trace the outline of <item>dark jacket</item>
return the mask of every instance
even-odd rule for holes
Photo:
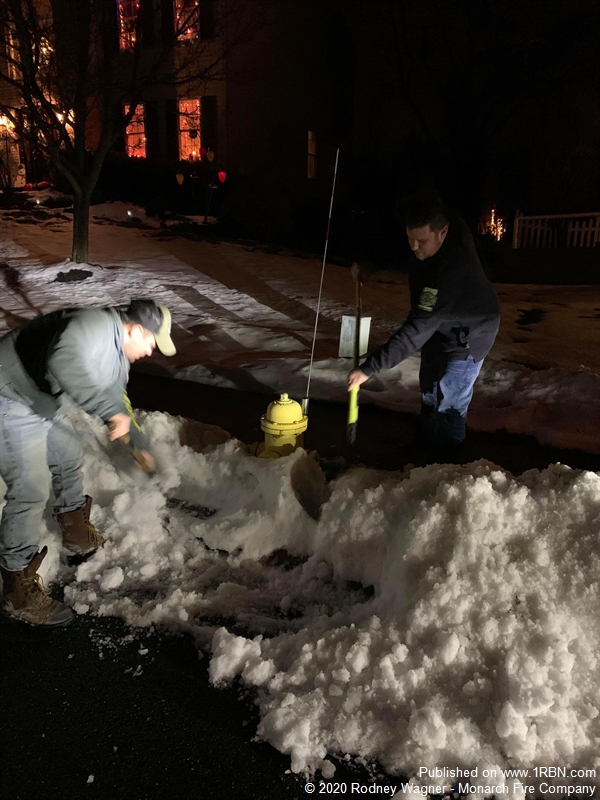
[[[493,345],[500,324],[500,307],[494,288],[483,271],[471,233],[462,218],[451,218],[447,235],[439,251],[433,256],[421,262],[412,255],[409,274],[411,311],[400,329],[381,347],[371,354],[360,368],[367,375],[392,368],[430,342],[451,360],[465,360],[470,354],[477,363],[485,357]]]
[[[123,352],[123,327],[119,313],[111,308],[73,308],[63,309],[38,317],[0,339],[0,394],[30,407],[39,417],[53,419],[62,407],[65,395],[89,414],[97,416],[106,422],[117,413],[129,414],[126,387],[129,374],[129,363]],[[131,437],[141,449],[147,449],[146,438],[137,430],[133,419]]]

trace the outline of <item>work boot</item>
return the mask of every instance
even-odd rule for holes
[[[60,602],[51,598],[49,589],[45,587],[37,571],[47,552],[46,546],[41,551],[37,553],[27,567],[19,571],[9,571],[0,567],[3,583],[3,608],[7,614],[19,620],[33,625],[52,626],[64,626],[70,624],[76,615],[71,608]]]
[[[85,496],[86,502],[82,508],[76,510],[54,515],[61,529],[63,538],[63,548],[76,555],[87,555],[93,553],[104,544],[104,539],[89,520],[92,501],[91,496]]]

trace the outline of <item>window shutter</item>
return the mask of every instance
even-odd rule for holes
[[[162,39],[163,44],[169,44],[173,40],[175,31],[174,26],[174,4],[173,0],[160,0]]]
[[[178,115],[178,104],[176,99],[167,99],[165,102],[165,122],[166,142],[167,158],[171,160],[179,161],[179,138]]]
[[[155,18],[155,7],[154,0],[140,0],[140,4],[138,12],[140,19],[139,23],[142,42],[146,47],[154,46],[156,41]]]
[[[158,107],[156,101],[147,101],[145,104],[145,119],[146,141],[146,150],[148,159],[158,159],[160,155],[159,128],[158,115]]]
[[[201,137],[203,146],[214,151],[218,156],[218,129],[217,100],[217,96],[205,96],[201,98]]]
[[[200,12],[200,39],[203,41],[209,41],[215,39],[215,11],[214,0],[200,0],[199,10]]]

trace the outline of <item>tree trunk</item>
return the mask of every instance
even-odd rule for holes
[[[87,263],[88,255],[90,192],[75,193],[74,200],[73,233],[71,260],[77,263]]]

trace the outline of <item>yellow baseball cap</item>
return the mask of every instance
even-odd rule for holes
[[[155,335],[156,344],[161,353],[167,356],[173,356],[177,352],[171,337],[171,325],[172,323],[171,314],[168,308],[162,305],[158,305],[158,309],[162,312],[162,322],[158,331]]]
[[[163,355],[172,356],[177,352],[171,337],[171,328],[172,320],[170,311],[166,306],[157,304],[153,299],[136,298],[131,300],[130,304],[124,311],[125,316],[132,321],[141,325],[155,336],[156,345]]]

